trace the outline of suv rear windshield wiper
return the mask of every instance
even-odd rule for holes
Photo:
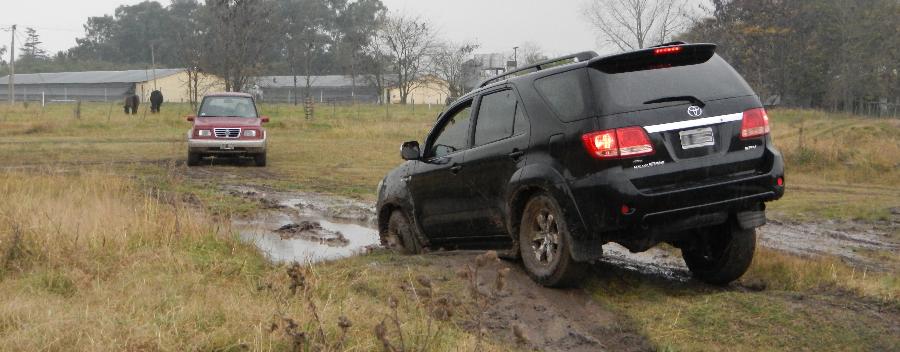
[[[674,96],[672,97],[665,97],[646,101],[642,104],[651,104],[668,102],[687,101],[692,103],[700,107],[705,107],[706,104],[701,100],[693,96]]]

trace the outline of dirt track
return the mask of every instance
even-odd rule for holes
[[[275,261],[312,261],[334,259],[363,253],[378,243],[377,233],[374,229],[374,208],[364,202],[303,192],[283,192],[257,186],[247,186],[240,181],[248,176],[241,170],[236,174],[202,167],[190,169],[188,177],[219,183],[223,192],[259,202],[262,212],[251,218],[233,220],[245,239],[255,243]],[[503,262],[512,269],[507,279],[507,293],[494,298],[484,316],[483,322],[489,338],[505,341],[516,341],[513,325],[528,339],[528,349],[550,351],[636,351],[653,350],[652,344],[638,332],[627,318],[601,306],[582,289],[546,289],[535,284],[516,262]],[[879,250],[897,253],[900,249],[897,244],[890,241],[884,231],[896,231],[896,221],[880,228],[859,224],[797,224],[774,221],[760,231],[760,245],[800,255],[834,255],[851,264],[877,270],[891,270],[860,254],[859,249]],[[642,253],[634,254],[617,245],[606,245],[605,258],[597,267],[598,275],[639,276],[653,285],[691,287],[702,284],[694,282],[677,252],[658,248]],[[455,251],[426,254],[432,264],[456,271],[482,252]],[[310,226],[309,222],[321,225],[325,236],[319,238],[304,236],[283,236],[279,230]],[[815,302],[810,298],[802,304],[833,304],[845,301],[826,297],[827,302]],[[878,314],[880,308],[857,302],[846,302],[864,306],[862,310]],[[247,168],[247,174],[271,176],[263,169]],[[346,242],[328,242],[336,234],[345,238]],[[729,289],[745,290],[742,286]],[[490,276],[484,282],[494,282]]]

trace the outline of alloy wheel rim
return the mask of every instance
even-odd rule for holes
[[[532,227],[531,246],[535,260],[541,265],[546,266],[552,264],[559,254],[560,244],[560,237],[557,219],[550,211],[545,208],[536,214]]]

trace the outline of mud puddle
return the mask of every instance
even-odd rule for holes
[[[900,254],[900,244],[893,239],[891,233],[896,234],[900,229],[897,222],[874,223],[825,221],[808,223],[790,222],[770,219],[768,224],[758,230],[758,241],[759,245],[801,256],[809,256],[826,255],[838,257],[849,264],[870,270],[887,271],[897,271],[896,263],[886,263],[875,255],[879,252],[888,253],[895,257]]]
[[[315,262],[339,259],[362,254],[380,245],[378,235],[373,225],[374,211],[365,205],[356,201],[327,197],[315,194],[271,192],[250,187],[241,186],[226,188],[231,194],[260,202],[265,210],[249,218],[234,219],[232,223],[239,233],[242,240],[255,245],[273,262]]]

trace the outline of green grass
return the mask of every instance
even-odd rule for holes
[[[390,296],[398,297],[400,322],[408,339],[423,338],[430,325],[438,330],[429,351],[441,351],[455,348],[472,349],[477,338],[454,321],[431,321],[429,306],[400,288],[422,274],[434,278],[442,293],[452,295],[461,303],[454,315],[460,319],[471,319],[464,281],[455,277],[450,269],[433,265],[425,258],[379,253],[302,269],[308,294],[292,294],[286,267],[268,263],[256,249],[237,240],[225,215],[217,217],[146,180],[91,169],[61,170],[47,171],[16,171],[0,173],[0,190],[5,196],[0,205],[0,310],[0,349],[18,351],[125,350],[290,351],[292,341],[281,328],[271,331],[272,323],[284,325],[287,318],[297,323],[303,331],[313,332],[321,324],[327,338],[313,346],[329,344],[335,347],[343,333],[337,326],[338,317],[345,316],[351,323],[344,346],[328,350],[370,351],[380,345],[373,332],[376,325],[393,313],[387,303]],[[489,351],[508,351],[509,347],[489,340],[484,346]],[[322,320],[313,319],[311,302]]]
[[[267,331],[274,317],[287,317],[312,327],[307,306],[287,293],[285,268],[267,264],[252,247],[237,242],[228,226],[230,215],[256,211],[259,204],[221,192],[222,183],[265,185],[279,189],[309,190],[373,200],[376,183],[399,162],[399,143],[425,137],[439,109],[423,107],[335,107],[319,107],[315,119],[305,120],[300,106],[264,105],[261,110],[271,117],[269,168],[225,165],[189,170],[184,166],[187,105],[167,104],[162,115],[124,116],[115,105],[84,104],[80,120],[73,117],[71,105],[0,107],[0,192],[6,197],[0,206],[0,326],[0,347],[16,350],[120,350],[124,349],[287,350],[289,338]],[[860,273],[831,258],[804,259],[764,250],[741,284],[767,287],[761,292],[676,283],[615,270],[598,274],[587,287],[596,300],[630,318],[662,350],[888,350],[900,343],[895,334],[898,287],[896,273]],[[788,189],[785,198],[768,207],[776,217],[806,221],[827,219],[871,221],[893,219],[891,209],[900,207],[900,174],[897,169],[899,122],[800,110],[772,110],[773,138],[786,157]],[[390,310],[384,306],[390,295],[398,295],[399,282],[420,274],[451,277],[441,288],[462,298],[464,287],[447,268],[432,266],[426,258],[378,253],[313,267],[308,278],[316,283],[313,298],[325,318],[329,341],[337,339],[336,317],[346,314],[354,323],[348,350],[371,350],[378,345],[371,331]],[[454,323],[445,323],[437,350],[472,347],[474,336]],[[402,310],[411,330],[422,329],[428,312],[407,300]],[[506,350],[510,346],[492,345],[489,350]]]
[[[770,208],[777,217],[801,220],[825,219],[874,221],[890,219],[891,208],[900,208],[900,174],[897,159],[900,153],[900,121],[891,119],[870,119],[815,111],[778,109],[770,112],[775,143],[784,152],[787,168],[787,193],[783,200],[771,204]],[[250,177],[240,181],[274,186],[278,188],[311,190],[369,199],[374,198],[374,187],[386,172],[400,163],[399,144],[407,140],[423,140],[439,111],[439,107],[415,106],[391,106],[388,110],[380,106],[318,106],[313,120],[305,119],[302,108],[289,105],[262,105],[261,112],[273,118],[268,127],[271,138],[268,173],[262,177]],[[167,104],[162,115],[125,116],[116,106],[101,104],[84,104],[81,119],[74,119],[71,105],[34,106],[0,107],[0,131],[4,131],[0,146],[0,164],[13,167],[19,165],[97,165],[108,167],[143,165],[152,168],[161,168],[168,163],[183,163],[186,155],[185,133],[190,125],[182,117],[191,114],[188,104]],[[218,172],[242,174],[248,168],[224,165],[216,167]]]

